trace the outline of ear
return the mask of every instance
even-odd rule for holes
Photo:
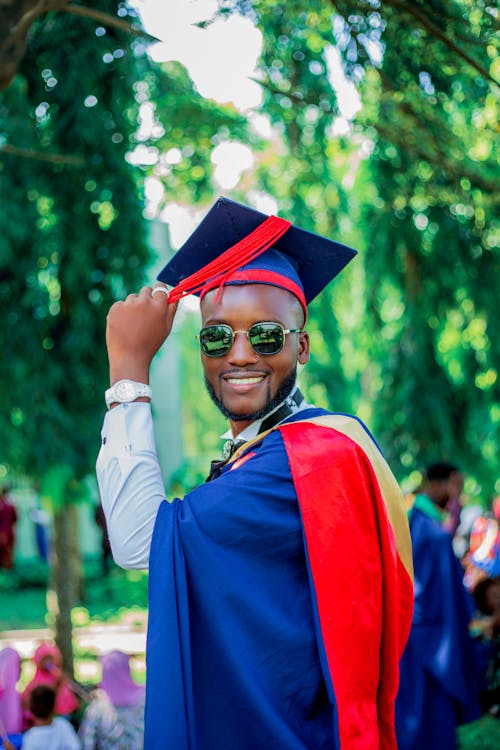
[[[308,333],[305,330],[298,335],[298,341],[297,360],[300,364],[304,365],[309,361],[310,353],[310,342]]]

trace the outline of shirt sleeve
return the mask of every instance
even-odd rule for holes
[[[101,434],[101,446],[97,461],[96,470],[102,505],[106,518],[108,533],[115,562],[122,567],[138,569],[147,568],[152,534],[159,505],[166,497],[156,450],[150,403],[135,402],[120,405],[107,412]]]

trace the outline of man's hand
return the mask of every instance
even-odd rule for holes
[[[130,294],[125,300],[114,303],[110,309],[107,318],[106,339],[110,369],[110,383],[114,384],[118,380],[125,378],[145,383],[149,383],[149,370],[152,359],[170,333],[178,304],[167,304],[167,294],[161,293],[152,294],[151,286],[145,286],[136,294]]]

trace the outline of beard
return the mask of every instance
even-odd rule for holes
[[[284,401],[290,394],[295,386],[297,374],[297,367],[295,366],[285,377],[281,382],[274,397],[268,394],[268,399],[265,405],[254,412],[241,414],[236,414],[227,409],[223,402],[217,395],[214,389],[205,376],[205,384],[210,397],[213,402],[224,416],[235,422],[241,421],[252,422],[265,416],[272,411]]]

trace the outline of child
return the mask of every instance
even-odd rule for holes
[[[75,731],[70,723],[62,717],[54,717],[54,709],[56,697],[55,689],[47,685],[40,684],[33,687],[30,693],[30,709],[35,725],[24,734],[22,750],[81,750],[81,745]]]

